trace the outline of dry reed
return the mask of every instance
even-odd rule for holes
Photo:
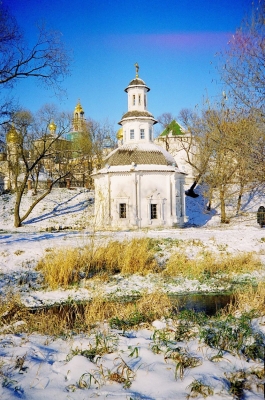
[[[109,321],[113,318],[132,321],[136,313],[141,316],[141,321],[149,323],[156,319],[168,314],[172,308],[169,298],[166,294],[156,293],[144,294],[141,298],[126,302],[115,300],[109,300],[100,296],[85,304],[78,304],[73,302],[65,305],[56,305],[46,309],[42,309],[30,310],[22,304],[18,296],[10,296],[8,300],[0,298],[0,332],[11,333],[25,332],[30,333],[38,333],[53,336],[64,335],[70,335],[73,333],[87,332],[99,322]],[[135,324],[137,327],[139,320],[135,319]]]
[[[234,294],[234,301],[225,309],[225,313],[234,314],[240,312],[248,312],[253,311],[259,316],[265,316],[265,282],[260,282],[256,288],[251,285],[249,285],[242,290],[237,290]]]
[[[184,252],[177,252],[170,257],[163,272],[164,275],[169,276],[174,276],[181,275],[185,277],[199,279],[206,277],[211,277],[217,274],[223,274],[228,275],[251,272],[262,268],[262,263],[256,254],[252,253],[246,253],[234,255],[228,254],[218,257],[216,254],[207,252],[199,254],[196,259],[190,259]]]
[[[139,239],[126,240],[122,242],[116,241],[109,241],[105,246],[87,246],[82,249],[78,248],[62,249],[55,249],[48,253],[38,264],[36,269],[41,271],[44,275],[44,279],[50,288],[55,289],[61,286],[65,288],[80,281],[80,276],[84,276],[88,277],[97,274],[106,274],[111,275],[116,273],[129,274],[139,273],[143,275],[157,270],[158,266],[154,256],[154,251],[150,243],[150,239],[149,238]]]
[[[132,318],[135,313],[138,313],[147,324],[155,319],[156,319],[169,314],[172,308],[172,306],[169,298],[166,294],[155,292],[150,294],[145,293],[145,294],[135,301],[124,303],[116,301],[109,301],[100,297],[95,298],[91,303],[86,306],[85,317],[86,324],[90,326],[99,321],[107,321],[113,318],[117,318],[121,320],[127,320]]]

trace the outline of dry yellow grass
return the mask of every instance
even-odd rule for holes
[[[151,294],[145,294],[139,299],[125,303],[117,300],[109,300],[99,295],[90,302],[86,304],[80,304],[74,303],[58,306],[54,306],[45,310],[37,310],[33,312],[26,308],[21,302],[18,296],[12,296],[7,300],[0,297],[0,331],[7,333],[16,333],[20,332],[37,333],[53,336],[62,335],[70,335],[74,332],[78,333],[88,331],[99,322],[108,321],[113,318],[133,321],[133,318],[136,313],[141,316],[141,319],[147,323],[168,314],[172,308],[170,301],[167,295],[159,293],[153,293]],[[24,322],[20,325],[16,324],[20,321]],[[135,319],[135,325],[137,325],[137,319]]]
[[[186,254],[182,252],[178,252],[173,254],[169,259],[163,274],[167,276],[174,276],[181,275],[190,278],[200,279],[205,276],[211,277],[219,273],[222,274],[232,275],[233,274],[251,272],[262,268],[262,263],[256,254],[252,253],[245,253],[234,255],[229,254],[220,256],[208,252],[199,254],[196,259],[189,259]]]
[[[91,303],[86,306],[84,317],[87,325],[90,326],[99,321],[107,321],[112,318],[116,318],[124,320],[130,319],[136,312],[141,315],[146,322],[150,322],[156,319],[169,314],[170,310],[172,309],[172,305],[168,296],[162,293],[154,292],[155,293],[145,294],[135,301],[131,301],[126,303],[122,303],[117,301],[109,301],[100,296],[94,299]]]
[[[38,264],[36,268],[43,273],[45,281],[51,289],[55,289],[61,286],[65,288],[79,281],[81,272],[87,276],[99,273],[106,273],[110,275],[115,273],[130,274],[138,273],[141,274],[146,274],[157,270],[157,263],[154,257],[154,251],[151,247],[150,243],[150,239],[138,239],[126,240],[122,242],[116,241],[109,241],[105,246],[87,246],[82,249],[78,248],[62,249],[56,249],[49,252]]]
[[[229,305],[225,311],[225,313],[234,314],[238,312],[244,312],[255,311],[260,316],[265,316],[265,281],[259,283],[257,287],[250,285],[244,288],[244,290],[237,290],[234,296],[234,302],[229,304]]]
[[[45,281],[51,289],[55,289],[59,286],[66,287],[71,284],[79,282],[79,273],[82,268],[82,258],[79,249],[72,248],[70,249],[63,249],[53,250],[46,255],[37,265],[36,269],[41,271],[43,273]]]
[[[153,271],[158,267],[154,257],[154,252],[150,245],[150,239],[146,238],[140,239],[134,238],[134,239],[121,242],[117,241],[110,241],[104,246],[96,247],[92,253],[87,247],[84,253],[84,257],[88,265],[90,270],[99,272],[104,270],[110,274],[116,273],[129,274],[137,273],[144,274]]]
[[[72,304],[70,308],[64,312],[60,312],[58,308],[53,308],[46,310],[37,310],[34,312],[27,308],[21,301],[18,295],[14,295],[10,294],[10,296],[4,298],[0,298],[0,331],[6,333],[15,333],[22,332],[31,333],[35,332],[43,334],[56,335],[69,333],[75,322],[82,317],[75,304]]]

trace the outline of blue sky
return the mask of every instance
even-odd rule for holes
[[[61,31],[64,44],[72,51],[73,61],[71,67],[71,75],[64,82],[64,86],[67,90],[67,96],[59,100],[51,92],[37,86],[35,79],[28,79],[16,85],[12,94],[17,96],[22,106],[34,112],[47,103],[56,103],[61,110],[73,111],[79,98],[87,116],[99,121],[108,119],[110,123],[116,124],[127,109],[127,96],[124,90],[128,84],[135,76],[134,65],[137,61],[140,67],[139,75],[151,89],[148,95],[148,109],[156,117],[165,112],[169,112],[176,116],[182,108],[193,108],[207,97],[214,99],[219,97],[222,89],[216,69],[218,58],[214,55],[223,48],[240,23],[242,19],[251,9],[251,0],[93,0],[81,0],[77,1],[61,0],[3,0],[17,20],[29,40],[33,40],[36,33],[35,23],[45,21],[50,28]]]

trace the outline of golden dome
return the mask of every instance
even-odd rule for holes
[[[57,126],[54,122],[53,119],[52,122],[48,125],[50,126],[48,126],[51,133],[54,133],[56,130]]]
[[[13,143],[20,143],[22,139],[21,135],[17,132],[14,126],[11,126],[11,127],[6,136],[6,141],[8,144]]]
[[[75,108],[75,112],[80,113],[84,113],[83,109],[80,103],[80,102],[79,100]]]
[[[116,134],[116,138],[119,140],[123,139],[123,128],[120,128],[117,132]]]

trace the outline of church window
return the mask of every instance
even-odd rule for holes
[[[152,204],[150,205],[151,207],[151,211],[150,209],[151,213],[151,219],[157,219],[157,204]]]
[[[131,129],[130,132],[130,139],[134,139],[134,129]]]
[[[126,203],[120,203],[119,206],[119,218],[126,218]]]
[[[144,129],[140,129],[140,139],[145,139],[145,130]]]
[[[152,138],[152,130],[150,127],[149,132],[149,139],[151,142]]]
[[[135,95],[133,95],[133,105],[135,105],[135,101],[136,101]]]
[[[141,95],[138,96],[138,102],[140,106],[141,104]]]
[[[144,105],[146,108],[146,95],[144,95]]]

